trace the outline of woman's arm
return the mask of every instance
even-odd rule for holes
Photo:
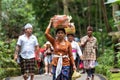
[[[45,35],[48,41],[50,41],[51,44],[54,45],[54,38],[51,36],[50,31],[52,23],[52,19],[51,18],[48,26],[46,29],[45,34]]]

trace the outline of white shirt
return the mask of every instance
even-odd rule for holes
[[[75,61],[77,57],[77,53],[80,57],[82,54],[82,52],[78,43],[74,41],[71,42],[73,57]]]
[[[35,58],[35,46],[39,45],[38,44],[37,38],[33,35],[32,34],[29,38],[29,40],[25,34],[20,36],[19,37],[17,43],[17,45],[21,46],[20,54],[22,58],[26,59]]]

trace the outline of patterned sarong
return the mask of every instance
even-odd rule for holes
[[[53,80],[63,80],[69,80],[70,70],[70,66],[62,66],[62,70],[60,74],[58,75],[57,79],[56,78],[56,66],[53,66],[52,69],[53,76]]]
[[[33,59],[22,59],[21,62],[21,70],[22,74],[29,73],[35,73],[35,58],[31,58]]]

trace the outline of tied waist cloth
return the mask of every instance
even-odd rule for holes
[[[62,70],[62,66],[63,58],[69,58],[68,55],[64,55],[60,54],[61,55],[53,55],[53,57],[58,57],[59,58],[58,61],[56,69],[56,73],[55,77],[57,78],[59,74],[60,74]]]
[[[76,49],[72,49],[73,54],[74,53],[78,51]]]

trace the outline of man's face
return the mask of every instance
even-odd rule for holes
[[[33,29],[32,28],[28,28],[24,30],[27,32],[25,33],[32,34]]]
[[[72,35],[68,35],[68,41],[72,42],[74,40],[74,36]]]
[[[88,36],[92,36],[92,33],[93,31],[88,30],[87,33]]]

